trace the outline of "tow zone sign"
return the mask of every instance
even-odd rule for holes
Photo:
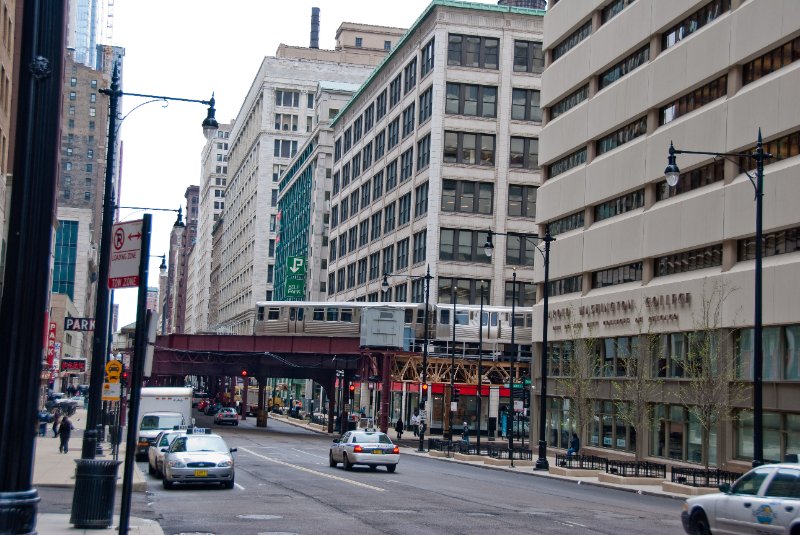
[[[114,289],[139,286],[139,268],[141,253],[143,220],[113,224],[111,255],[109,271],[109,288]]]

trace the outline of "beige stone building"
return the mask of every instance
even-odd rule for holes
[[[581,432],[587,453],[634,458],[633,454],[677,464],[705,462],[728,469],[746,469],[753,455],[752,358],[753,354],[755,191],[747,175],[755,166],[753,159],[679,154],[676,159],[682,173],[676,187],[666,185],[664,170],[671,141],[676,149],[734,153],[753,151],[759,127],[771,157],[765,166],[763,233],[764,458],[776,461],[800,450],[800,307],[800,241],[800,214],[794,201],[800,197],[800,105],[800,4],[792,0],[689,0],[669,3],[658,0],[554,0],[545,18],[546,68],[541,82],[545,124],[541,133],[542,184],[538,193],[538,232],[553,234],[550,272],[547,441],[551,446],[565,448],[576,418],[565,386],[571,381],[570,363],[594,356],[592,415]],[[698,414],[698,384],[703,375],[691,371],[702,355],[702,342],[721,332],[712,353],[719,382],[731,386],[725,398],[732,407],[711,425],[707,437]],[[624,379],[633,359],[657,386],[647,394],[648,423],[637,428],[624,420],[618,386],[637,379]],[[543,302],[535,306],[535,323],[542,325]],[[534,341],[541,355],[542,329],[534,329]],[[536,266],[536,281],[543,281],[541,266]],[[721,289],[726,298],[718,305]]]

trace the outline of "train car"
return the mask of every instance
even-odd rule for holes
[[[424,304],[409,303],[342,302],[269,301],[257,303],[254,334],[258,335],[295,334],[313,336],[348,337],[360,337],[361,312],[366,308],[379,307],[400,308],[405,311],[405,326],[411,329],[412,338],[424,339]],[[432,315],[430,325],[434,324]]]
[[[511,353],[511,324],[512,308],[504,306],[483,306],[483,316],[481,320],[481,307],[477,305],[455,305],[455,321],[453,317],[454,305],[437,304],[434,311],[436,322],[434,337],[437,353],[443,352],[449,353],[453,344],[453,331],[455,327],[455,338],[456,352],[462,356],[477,355],[478,345],[482,338],[484,355],[496,357],[509,357]],[[533,311],[531,307],[516,307],[514,311],[515,320],[514,327],[514,341],[518,348],[522,357],[529,357],[532,342],[533,322]]]

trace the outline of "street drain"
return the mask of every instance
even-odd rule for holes
[[[245,519],[258,520],[266,520],[281,519],[283,516],[273,515],[267,515],[249,514],[244,515],[237,515],[237,518]]]

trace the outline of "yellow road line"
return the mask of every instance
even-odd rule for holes
[[[357,486],[380,492],[386,491],[385,489],[362,483],[345,478],[321,472],[283,461],[257,453],[244,447],[239,447],[238,450],[246,452],[271,462],[319,476],[336,480]]]

